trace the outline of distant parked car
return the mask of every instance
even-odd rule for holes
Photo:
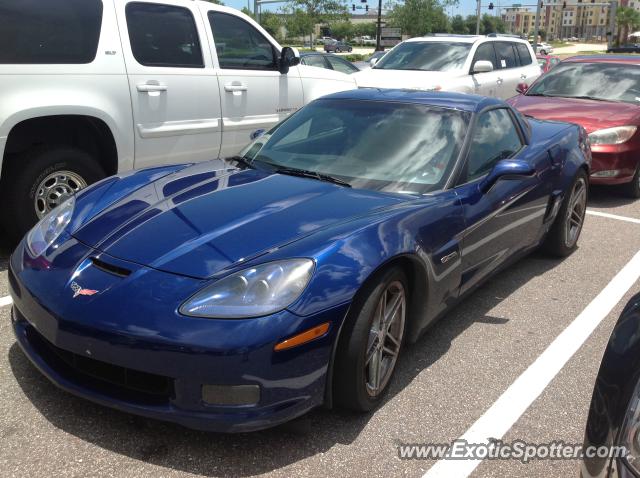
[[[604,477],[616,478],[627,477],[636,477],[640,475],[640,300],[639,293],[631,299],[623,311],[612,332],[604,354],[596,380],[587,421],[583,450],[593,447],[605,447],[615,453],[615,447],[626,447],[627,456],[593,456],[584,458],[581,471],[581,478]]]
[[[417,89],[450,91],[496,97],[505,99],[511,97],[517,85],[523,81],[531,83],[540,76],[541,72],[530,44],[522,39],[510,37],[492,37],[469,35],[435,35],[409,39],[397,45],[387,53],[372,67],[354,75],[359,87]]]
[[[536,53],[543,55],[548,55],[552,53],[553,52],[553,48],[550,44],[546,43],[542,42],[544,43],[538,43],[534,46],[536,46]]]
[[[537,55],[536,57],[543,73],[546,73],[559,63],[561,61],[560,57],[556,56],[546,55]]]
[[[338,53],[343,52],[352,52],[353,49],[351,45],[342,41],[338,41],[333,43],[325,43],[324,48],[325,52],[334,52]]]
[[[360,71],[360,69],[350,62],[336,55],[328,53],[312,53],[305,53],[301,54],[301,64],[303,65],[324,68],[350,74]]]
[[[628,44],[610,48],[607,51],[607,53],[640,53],[640,44],[636,43],[637,44]]]
[[[595,55],[573,57],[564,61],[542,77],[527,89],[521,87],[517,90],[524,94],[512,98],[507,101],[523,114],[545,120],[564,121],[579,124],[585,128],[589,136],[594,161],[590,170],[590,181],[595,184],[620,185],[630,197],[640,198],[640,92],[640,58],[632,56]]]

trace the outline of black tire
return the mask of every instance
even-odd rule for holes
[[[341,53],[341,50],[338,48],[336,48],[335,53]]]
[[[545,240],[543,246],[547,253],[556,257],[565,257],[571,254],[577,247],[578,240],[584,223],[584,219],[586,212],[586,206],[588,198],[588,178],[586,172],[581,168],[573,181],[569,193],[565,197],[552,226]],[[584,203],[581,207],[581,212],[573,211],[572,204],[579,187],[584,188]],[[571,213],[575,219],[580,215],[580,224],[570,226],[570,208],[572,208]],[[577,227],[575,235],[568,232],[570,227]]]
[[[392,267],[381,273],[370,281],[358,294],[352,306],[343,328],[336,353],[334,368],[333,385],[334,401],[337,406],[359,412],[366,412],[375,408],[380,402],[388,390],[394,374],[397,363],[397,358],[402,352],[407,324],[407,307],[409,302],[407,280],[405,273],[398,267]],[[383,292],[387,293],[388,289],[396,287],[399,283],[402,286],[405,300],[402,312],[402,323],[395,323],[397,331],[401,333],[398,342],[396,357],[389,366],[389,375],[376,393],[372,393],[367,385],[366,358],[371,332]],[[393,346],[393,342],[386,342],[386,338],[382,341]]]
[[[9,163],[6,171],[3,171],[1,193],[4,206],[4,212],[0,218],[4,230],[9,240],[14,244],[39,220],[35,204],[35,196],[39,187],[44,179],[51,174],[58,171],[68,171],[78,176],[88,185],[93,183],[105,177],[105,173],[95,158],[85,151],[71,147],[54,147],[50,148],[41,148],[28,151]]]
[[[636,199],[640,198],[640,163],[636,169],[634,176],[631,182],[624,185],[623,188],[625,195],[631,198]]]
[[[348,49],[349,54],[350,53],[354,50],[350,47],[349,49]]]

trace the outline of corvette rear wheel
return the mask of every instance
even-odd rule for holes
[[[337,405],[353,410],[364,412],[375,408],[388,389],[402,348],[406,327],[407,305],[407,283],[406,276],[400,268],[392,268],[385,272],[361,291],[354,303],[341,335],[334,366],[334,397]]]
[[[588,184],[586,172],[580,170],[575,179],[568,195],[564,198],[563,203],[545,241],[544,246],[547,251],[553,255],[560,257],[565,257],[569,255],[576,249],[578,240],[582,229],[586,212],[588,193]]]

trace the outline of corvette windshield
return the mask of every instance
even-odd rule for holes
[[[343,100],[318,100],[304,108],[252,144],[242,153],[248,161],[274,169],[302,171],[324,176],[316,178],[342,181],[353,187],[383,191],[420,194],[441,189],[451,173],[465,135],[469,114],[455,110],[415,104],[341,99]]]
[[[469,53],[471,48],[471,43],[456,43],[435,41],[437,42],[408,42],[400,44],[384,56],[374,67],[374,69],[409,70],[436,71],[446,71],[460,69],[462,68]]]
[[[530,88],[526,94],[528,96],[544,96],[576,98],[586,98],[607,101],[616,101],[640,104],[640,66],[608,63],[566,63],[557,66],[545,75]]]

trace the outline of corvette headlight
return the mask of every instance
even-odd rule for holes
[[[26,244],[30,254],[34,257],[40,256],[56,240],[69,224],[72,217],[75,205],[75,198],[72,196],[50,212],[39,221],[29,232],[26,239]]]
[[[313,261],[309,259],[291,259],[262,264],[230,275],[199,291],[180,307],[180,313],[189,316],[211,318],[244,318],[264,316],[280,311],[290,305],[300,296],[310,280],[314,265]]]
[[[620,144],[628,141],[635,133],[638,127],[634,126],[621,126],[619,127],[609,128],[595,131],[588,135],[591,144],[594,145]]]

